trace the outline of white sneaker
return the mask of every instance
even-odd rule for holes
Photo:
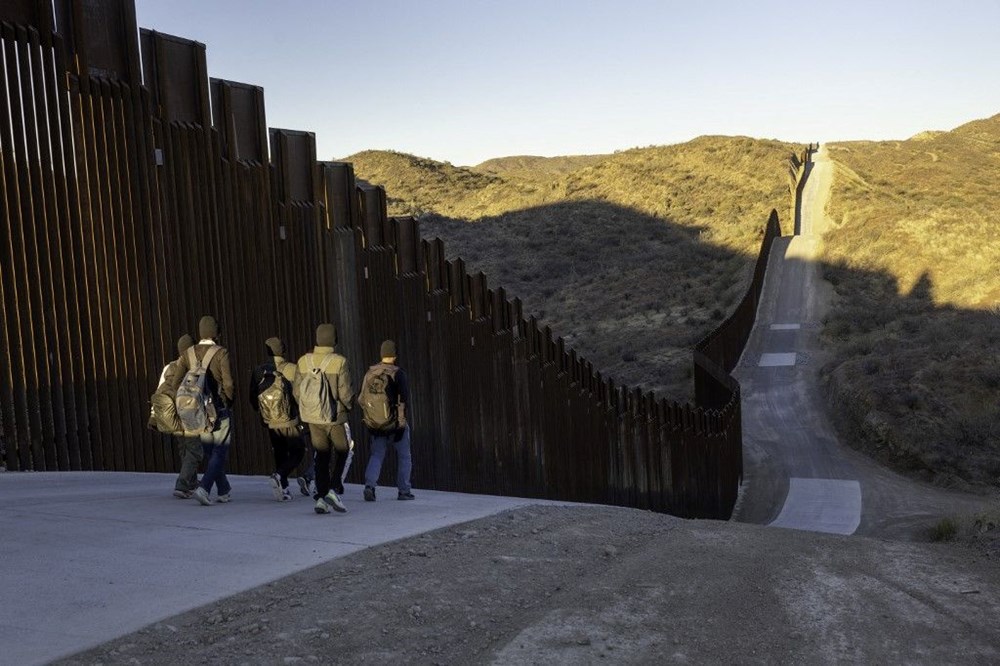
[[[286,488],[287,489],[283,489],[281,501],[289,501],[293,498],[292,494],[290,490]]]
[[[280,476],[276,473],[274,473],[269,476],[269,482],[276,501],[282,501],[283,491],[280,480]]]
[[[219,495],[216,500],[220,503],[227,503],[231,501],[231,493],[227,493],[223,495]]]
[[[342,513],[346,512],[347,510],[345,506],[335,492],[331,490],[322,500],[333,508],[333,510]]]
[[[318,500],[317,499],[314,509],[317,514],[327,514],[331,512],[330,506],[322,498]]]
[[[297,481],[299,485],[301,494],[305,496],[312,494],[310,490],[310,482],[302,476],[297,477]]]
[[[198,502],[204,506],[208,506],[212,503],[207,492],[200,485],[194,492],[194,497]]]

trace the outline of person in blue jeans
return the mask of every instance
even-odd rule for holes
[[[396,364],[397,356],[396,346],[394,340],[385,340],[380,347],[381,362],[370,367],[366,374],[362,387],[362,400],[371,380],[380,375],[391,376],[394,393],[388,401],[396,404],[396,419],[394,428],[387,431],[380,431],[369,427],[371,450],[370,457],[366,467],[364,497],[365,501],[375,501],[377,483],[386,452],[390,446],[395,449],[397,456],[397,500],[411,500],[415,499],[411,489],[410,480],[412,467],[410,437],[410,425],[407,419],[407,407],[410,397],[406,373]]]
[[[213,430],[199,435],[207,467],[193,496],[198,502],[206,506],[212,503],[210,496],[213,485],[216,489],[218,503],[228,503],[231,498],[231,486],[226,476],[226,467],[230,445],[232,444],[232,407],[234,396],[234,385],[228,351],[218,343],[219,327],[214,317],[205,315],[199,322],[199,342],[179,359],[180,369],[179,380],[191,369],[193,355],[195,363],[202,363],[208,358],[205,386],[209,394],[216,413],[216,419]]]

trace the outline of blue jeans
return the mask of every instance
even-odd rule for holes
[[[225,416],[216,423],[216,428],[212,432],[201,434],[199,438],[204,452],[204,459],[208,461],[200,485],[206,492],[210,492],[214,483],[218,495],[226,495],[232,490],[227,478],[225,469],[231,440],[231,416]]]
[[[395,434],[381,435],[371,435],[371,454],[365,471],[365,486],[376,487],[388,445],[393,446],[397,454],[397,487],[400,493],[407,493],[411,491],[410,480],[412,466],[410,438],[410,429],[408,425],[397,443],[395,439]]]

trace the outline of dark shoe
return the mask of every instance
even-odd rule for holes
[[[179,499],[190,499],[193,495],[193,491],[177,489],[173,491],[173,496]]]
[[[365,486],[364,491],[364,500],[370,502],[376,501],[375,488],[370,486]]]
[[[399,492],[397,499],[402,501],[405,500],[414,500],[415,496],[411,492]]]

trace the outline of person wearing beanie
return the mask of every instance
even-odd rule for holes
[[[211,432],[202,433],[197,436],[207,463],[201,482],[194,490],[193,497],[204,506],[212,504],[210,497],[212,486],[216,487],[218,503],[230,502],[231,485],[226,476],[226,467],[232,436],[232,409],[235,393],[228,350],[217,343],[221,327],[212,315],[205,315],[198,321],[199,341],[180,356],[178,361],[181,372],[173,389],[175,391],[188,371],[207,363],[205,385],[214,419]]]
[[[397,351],[395,342],[387,338],[380,346],[380,362],[369,368],[362,383],[359,401],[365,414],[364,419],[369,431],[371,452],[365,473],[364,501],[376,501],[376,487],[387,448],[392,445],[397,455],[397,500],[415,500],[410,483],[412,466],[410,438],[410,424],[407,418],[407,407],[411,398],[406,374],[397,364]],[[391,415],[387,419],[380,416],[378,410]]]
[[[343,513],[347,510],[339,496],[344,492],[341,479],[350,449],[346,427],[349,410],[353,407],[354,395],[348,361],[345,357],[335,352],[336,331],[332,323],[319,324],[316,330],[316,345],[313,351],[300,357],[297,363],[293,392],[300,409],[299,418],[308,425],[309,435],[315,454],[315,513],[328,514],[331,510]],[[334,472],[331,479],[331,462],[336,455]]]
[[[197,438],[184,436],[183,431],[178,431],[170,434],[178,448],[181,465],[180,471],[175,482],[174,497],[185,499],[192,497],[194,491],[197,487],[197,471],[203,458],[202,446]],[[177,344],[178,358],[165,365],[162,371],[156,392],[168,394],[172,402],[178,384],[183,377],[184,373],[181,369],[180,360],[193,345],[193,338],[186,333],[178,339]],[[151,412],[150,427],[154,429],[153,416]]]
[[[265,350],[270,359],[259,366],[252,372],[249,391],[252,408],[260,414],[269,436],[275,463],[275,471],[268,477],[275,499],[280,502],[292,500],[292,495],[288,488],[288,476],[301,462],[305,452],[304,437],[300,429],[297,405],[292,394],[292,387],[295,379],[296,365],[284,359],[285,348],[280,338],[272,337],[265,341]],[[308,494],[308,479],[306,481],[304,494]]]

